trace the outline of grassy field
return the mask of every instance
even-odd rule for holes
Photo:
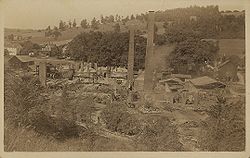
[[[244,55],[243,52],[245,52],[245,39],[220,39],[219,42],[219,49],[220,47],[219,54],[221,55],[225,54],[226,56],[235,55],[239,56],[240,57]]]

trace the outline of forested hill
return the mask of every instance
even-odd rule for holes
[[[197,34],[201,35],[202,38],[219,38],[223,39],[228,38],[237,38],[245,39],[245,11],[219,11],[219,6],[210,6],[202,7],[196,6],[192,6],[187,8],[182,8],[170,9],[163,11],[156,11],[155,19],[156,21],[156,25],[158,28],[158,33],[162,34],[166,33],[170,38],[175,37],[178,32],[184,34],[188,32],[193,32]],[[135,24],[141,32],[145,32],[147,24],[147,13],[142,13],[140,14],[132,15],[124,17],[116,14],[116,15],[105,16],[105,17],[101,15],[100,18],[96,17],[89,21],[87,21],[84,17],[82,21],[74,21],[74,23],[70,22],[69,23],[58,20],[59,21],[58,26],[49,26],[46,28],[39,30],[6,29],[5,30],[5,36],[10,36],[12,34],[16,35],[20,35],[24,37],[28,37],[33,42],[37,43],[41,43],[49,41],[61,41],[70,40],[82,32],[97,31],[105,32],[106,31],[115,31],[119,30],[122,32],[126,32],[128,28],[127,26],[131,24]]]
[[[238,12],[240,11],[233,11],[220,12],[218,6],[210,6],[204,7],[192,6],[194,7],[172,9],[164,11],[160,11],[156,13],[156,21],[160,21],[164,22],[164,26],[166,29],[166,34],[170,33],[180,32],[184,33],[192,31],[198,34],[203,38],[245,38],[245,11]]]

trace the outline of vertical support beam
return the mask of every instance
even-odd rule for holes
[[[129,46],[128,61],[128,88],[132,90],[133,86],[134,78],[134,70],[133,72],[134,66],[134,29],[135,31],[134,26],[131,25],[129,29],[130,35],[129,42]]]
[[[145,63],[144,83],[144,91],[147,92],[152,92],[154,87],[153,86],[153,75],[154,68],[153,57],[154,51],[153,53],[154,45],[153,43],[154,39],[154,18],[155,14],[154,11],[149,11],[148,18],[148,30],[146,54]]]
[[[47,71],[46,62],[40,62],[39,65],[39,78],[41,85],[45,87],[46,85],[46,81],[47,75],[46,77]]]

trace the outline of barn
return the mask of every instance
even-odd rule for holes
[[[34,65],[34,61],[24,61],[19,58],[16,56],[6,56],[4,60],[5,60],[5,66],[6,66],[13,69],[29,69],[30,64],[31,65]]]

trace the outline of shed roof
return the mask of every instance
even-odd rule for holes
[[[23,62],[28,62],[33,61],[35,60],[31,57],[27,56],[23,56],[19,55],[21,56],[16,56],[17,58]]]
[[[225,87],[225,84],[221,82],[211,78],[207,76],[202,76],[204,77],[193,78],[195,79],[190,79],[190,82],[197,87],[206,88],[218,88]]]
[[[158,82],[162,83],[165,82],[163,83],[168,82],[175,82],[180,84],[184,84],[183,83],[179,78],[171,78],[167,79],[161,80]]]
[[[187,79],[191,79],[191,75],[183,74],[171,74],[171,77],[180,78]]]

